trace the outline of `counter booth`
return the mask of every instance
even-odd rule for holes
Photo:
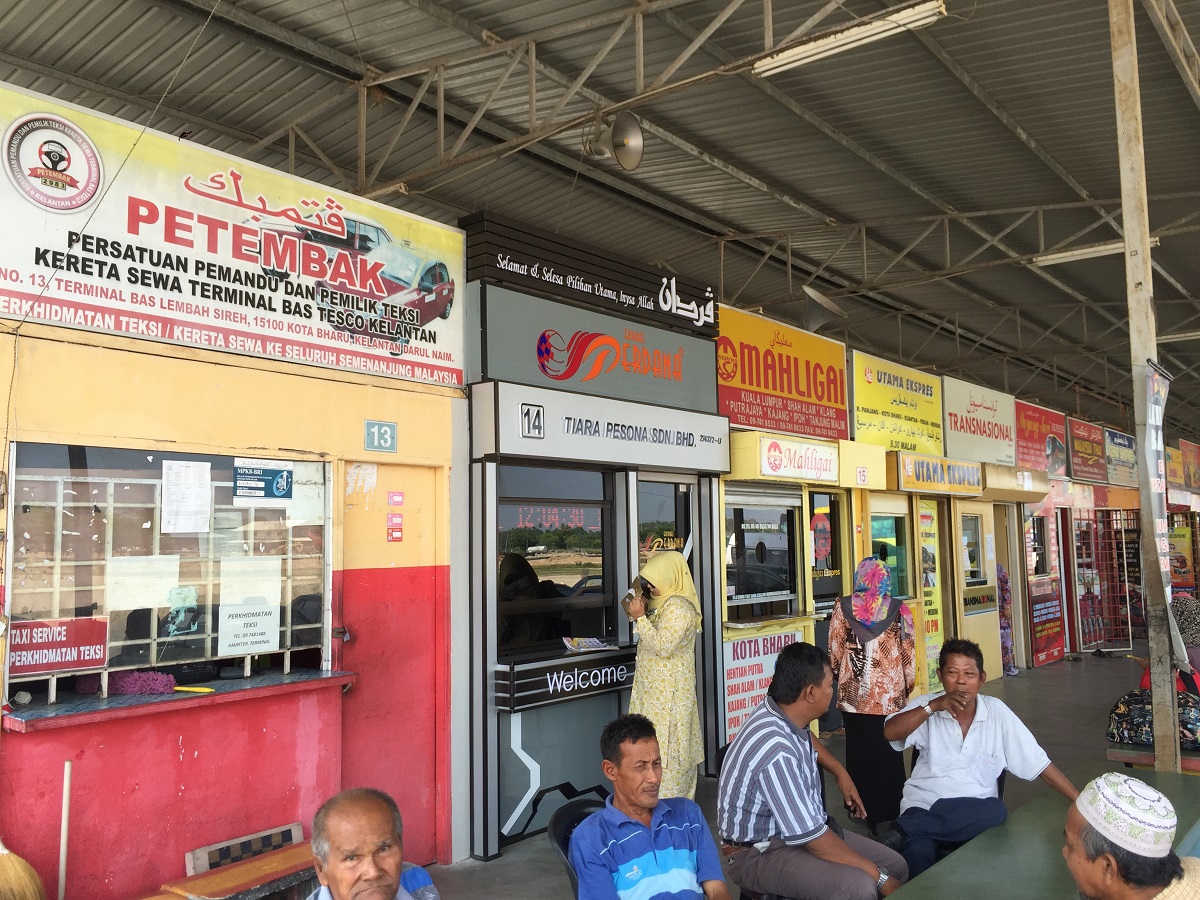
[[[636,650],[630,624],[618,602],[640,566],[654,550],[673,549],[687,556],[705,610],[697,663],[702,724],[711,735],[720,632],[709,624],[718,621],[719,559],[714,558],[718,474],[728,469],[728,427],[724,417],[499,382],[485,382],[472,387],[472,442],[473,646],[473,856],[491,859],[506,844],[545,829],[550,814],[565,801],[581,795],[607,796],[610,786],[601,773],[598,741],[603,725],[626,710],[636,666]]]
[[[747,431],[731,434],[731,473],[722,483],[724,578],[723,660],[724,664],[724,742],[731,741],[748,715],[767,693],[775,656],[784,645],[800,640],[828,647],[828,618],[838,598],[851,590],[859,549],[854,523],[860,519],[862,488],[884,488],[884,449],[845,441],[809,441],[767,432]]]

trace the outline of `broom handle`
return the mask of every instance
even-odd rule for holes
[[[68,759],[64,764],[62,811],[60,837],[59,867],[58,878],[58,900],[65,900],[66,880],[70,795],[72,762]]]

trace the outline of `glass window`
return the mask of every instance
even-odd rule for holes
[[[498,506],[498,649],[502,655],[535,651],[563,651],[562,637],[589,637],[610,638],[615,636],[614,597],[610,559],[612,550],[611,501],[606,500],[608,480],[601,473],[501,466],[498,475],[502,496]],[[583,499],[599,486],[599,503]]]
[[[977,585],[986,583],[984,572],[982,540],[982,525],[980,516],[964,515],[962,519],[962,563],[967,586]]]
[[[797,574],[795,566],[795,518],[793,509],[773,507],[727,507],[725,517],[726,535],[727,600],[729,604],[770,602],[797,596]]]
[[[59,445],[18,444],[11,516],[14,571],[9,583],[13,621],[99,619],[106,622],[109,670],[233,658],[322,646],[324,617],[325,487],[323,462],[241,461],[257,464],[256,485],[267,479],[281,490],[251,497],[241,478],[244,496],[234,496],[235,460],[229,457]],[[83,666],[49,669],[16,665],[13,680],[105,666]]]
[[[1051,574],[1050,563],[1050,556],[1047,545],[1047,518],[1042,516],[1031,516],[1028,533],[1028,572],[1031,576],[1046,575]]]
[[[873,554],[886,563],[891,573],[893,595],[903,597],[913,597],[909,569],[909,516],[888,514],[871,514],[871,545]]]
[[[688,485],[639,481],[637,494],[639,526],[638,570],[655,553],[661,550],[674,550],[689,555],[691,534],[691,491]]]
[[[843,521],[844,497],[840,494],[813,492],[809,494],[811,510],[809,521],[809,557],[815,613],[830,613],[839,596],[843,593],[843,571],[845,567],[843,540]]]

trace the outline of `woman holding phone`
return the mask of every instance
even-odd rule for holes
[[[700,603],[686,560],[678,551],[663,551],[648,560],[623,603],[634,625],[633,630],[639,639],[629,712],[643,714],[652,721],[657,732],[662,762],[662,776],[659,798],[684,797],[694,800],[697,778],[697,766],[703,759],[703,749],[697,705],[694,645],[701,623]]]

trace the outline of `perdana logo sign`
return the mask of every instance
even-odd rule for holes
[[[4,168],[12,184],[31,202],[53,212],[72,213],[85,207],[98,195],[102,180],[102,164],[98,151],[86,134],[66,119],[47,114],[35,114],[19,119],[10,126],[4,137]]]
[[[536,348],[538,367],[545,376],[556,381],[567,381],[577,377],[580,382],[586,382],[619,369],[629,376],[658,378],[664,380],[683,381],[684,347],[679,347],[674,351],[647,347],[644,334],[636,329],[625,329],[623,339],[602,332],[576,331],[566,338],[556,330],[547,329],[538,337]]]

